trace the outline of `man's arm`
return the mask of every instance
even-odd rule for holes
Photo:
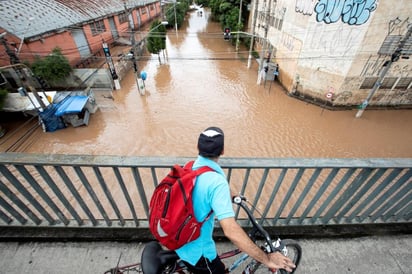
[[[248,236],[245,232],[236,221],[233,217],[220,220],[220,224],[224,232],[225,236],[231,240],[233,244],[237,246],[241,251],[246,253],[253,258],[260,262],[264,264],[270,269],[285,269],[290,272],[296,267],[290,259],[279,252],[272,253],[268,254],[259,248]]]

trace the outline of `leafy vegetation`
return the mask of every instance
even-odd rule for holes
[[[249,18],[249,12],[247,8],[251,1],[242,0],[242,10],[240,24],[239,23],[239,12],[240,4],[241,0],[226,1],[222,0],[210,0],[208,6],[210,7],[212,14],[214,20],[219,22],[223,30],[224,28],[229,27],[233,31],[242,31],[247,22],[247,18]]]
[[[189,1],[185,0],[184,0],[176,3],[176,4],[172,3],[167,5],[165,9],[166,19],[169,23],[169,28],[173,28],[177,25],[178,30],[179,29],[183,23],[186,13],[189,9],[190,3],[189,5]]]
[[[163,50],[166,48],[166,27],[158,20],[156,20],[152,22],[149,33],[147,39],[147,48],[150,53],[154,54],[158,54]],[[160,55],[159,57],[159,63],[160,61]]]
[[[0,110],[2,110],[4,106],[5,100],[8,94],[8,90],[4,89],[0,89]]]
[[[68,60],[61,52],[60,48],[57,47],[52,50],[51,54],[43,58],[36,56],[34,61],[31,65],[31,69],[36,76],[41,78],[48,82],[55,82],[64,79],[69,76],[72,71],[72,69]]]

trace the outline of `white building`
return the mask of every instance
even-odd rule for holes
[[[270,62],[279,64],[279,80],[286,90],[292,94],[316,102],[341,107],[356,107],[361,105],[369,94],[373,93],[368,106],[381,106],[408,107],[412,106],[412,59],[408,59],[412,53],[412,0],[392,1],[388,0],[257,0],[252,2],[250,29],[258,36],[259,54],[266,59],[270,53]],[[394,51],[401,48],[399,55]],[[373,86],[381,82],[379,88]]]

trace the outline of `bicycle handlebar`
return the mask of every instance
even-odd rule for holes
[[[237,195],[232,197],[232,201],[233,203],[238,205],[245,211],[248,216],[249,220],[251,221],[253,226],[257,231],[261,233],[261,234],[265,239],[270,249],[271,254],[272,253],[276,251],[279,251],[279,248],[274,248],[272,240],[269,234],[257,221],[253,215],[251,211],[245,202],[247,201],[246,197],[245,197],[241,195]]]

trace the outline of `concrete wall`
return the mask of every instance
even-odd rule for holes
[[[260,37],[265,37],[265,27],[268,26],[267,40],[273,48],[272,52],[264,52],[265,56],[270,53],[272,57],[271,61],[279,64],[279,80],[288,92],[316,101],[326,102],[335,106],[357,106],[365,99],[374,84],[373,77],[377,78],[385,61],[390,59],[390,55],[377,54],[388,35],[398,35],[405,36],[409,25],[412,21],[412,1],[387,1],[369,0],[355,1],[305,0],[288,1],[284,0],[268,0],[264,2],[260,0],[258,4],[258,15],[255,29]],[[386,76],[385,83],[389,83],[380,88],[372,99],[369,105],[386,106],[412,105],[411,85],[404,82],[412,83],[412,78],[411,60],[401,59],[394,63]],[[369,85],[363,85],[365,80],[369,81]],[[333,94],[332,98],[328,98],[327,94]]]

